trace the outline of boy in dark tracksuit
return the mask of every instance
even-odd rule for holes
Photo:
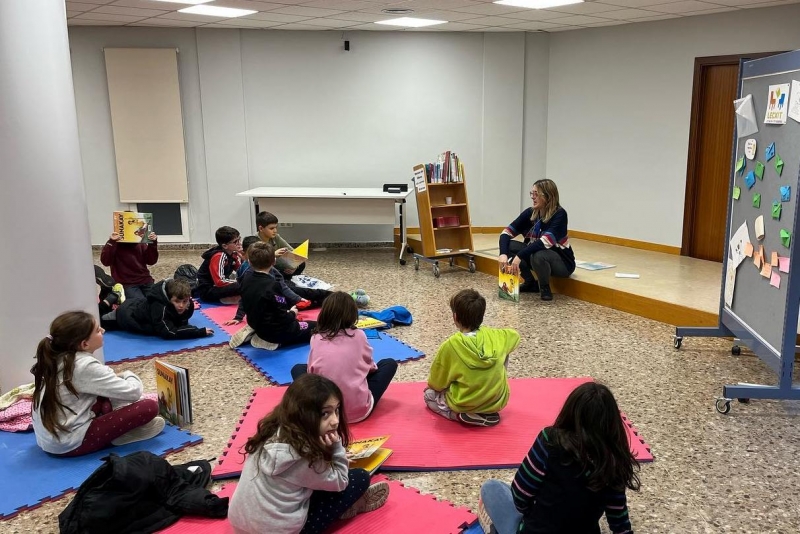
[[[297,321],[297,310],[282,293],[280,284],[269,273],[275,262],[274,248],[266,243],[260,242],[249,247],[248,254],[252,272],[246,274],[242,287],[241,297],[248,324],[260,339],[283,346],[294,344],[309,343],[316,323],[312,321]]]
[[[213,334],[213,330],[190,325],[189,320],[193,314],[194,308],[189,284],[184,280],[171,279],[159,282],[152,286],[143,299],[128,299],[114,311],[101,316],[101,326],[108,330],[122,330],[138,334],[156,336],[169,340],[202,338]]]
[[[233,273],[240,267],[242,261],[241,252],[242,251],[240,233],[235,229],[228,226],[223,226],[216,231],[215,238],[218,245],[210,249],[202,254],[203,262],[198,271],[198,287],[193,291],[194,296],[211,303],[234,304],[240,301],[241,286]]]

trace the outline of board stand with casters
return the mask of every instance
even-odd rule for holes
[[[742,347],[747,347],[776,374],[776,385],[740,383],[722,386],[722,395],[714,400],[714,409],[721,414],[729,414],[734,400],[744,404],[757,399],[782,400],[800,400],[800,387],[793,380],[800,308],[800,276],[790,266],[800,266],[800,256],[795,245],[800,231],[798,203],[800,199],[800,123],[791,119],[783,123],[774,111],[776,94],[800,78],[800,50],[741,63],[737,95],[755,114],[757,129],[752,129],[747,121],[740,123],[748,132],[736,131],[733,137],[726,231],[718,325],[714,327],[677,327],[672,345],[679,350],[685,337],[729,337],[735,339],[731,354],[739,356]],[[777,122],[765,124],[766,118],[776,114]]]
[[[419,270],[421,261],[432,264],[434,277],[439,278],[441,274],[440,261],[447,260],[447,263],[450,268],[457,267],[461,268],[455,264],[455,257],[465,257],[468,261],[468,266],[465,268],[471,273],[476,273],[476,266],[473,255],[459,252],[451,255],[440,255],[432,257],[425,256],[415,253],[413,254],[414,260],[414,266],[415,270]]]

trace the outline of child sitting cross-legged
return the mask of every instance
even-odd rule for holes
[[[33,397],[33,426],[37,443],[41,449],[53,455],[69,457],[92,453],[111,445],[121,445],[154,437],[163,430],[165,422],[158,414],[159,408],[156,399],[142,399],[143,387],[141,380],[129,370],[118,375],[109,367],[100,363],[92,354],[103,346],[103,329],[90,314],[80,311],[64,312],[51,323],[49,335],[41,340],[36,350],[36,362],[31,370],[35,385]]]
[[[228,519],[236,534],[307,534],[324,532],[337,519],[345,519],[380,508],[388,499],[389,487],[386,481],[370,485],[370,474],[362,469],[349,469],[346,451],[350,438],[342,393],[335,383],[320,375],[304,374],[287,388],[279,405],[258,423],[256,434],[249,438],[244,448],[248,455],[238,484],[229,506]]]
[[[150,288],[144,299],[127,300],[115,309],[103,311],[105,301],[100,302],[101,316],[101,326],[107,330],[122,330],[138,334],[158,336],[164,339],[190,339],[206,337],[214,334],[213,329],[189,325],[189,321],[194,311],[194,303],[191,298],[191,287],[185,279],[169,279],[157,283]]]
[[[424,399],[429,409],[446,418],[477,426],[494,426],[500,422],[499,411],[505,407],[509,398],[507,367],[509,354],[519,345],[520,335],[514,329],[499,329],[482,326],[486,305],[485,299],[474,289],[459,290],[449,301],[455,325],[459,331],[448,338],[439,348],[430,369],[428,385],[424,392]]]
[[[373,351],[363,330],[357,329],[355,325],[358,319],[357,305],[349,294],[339,291],[332,294],[323,302],[314,334],[311,339],[308,364],[297,364],[291,369],[292,378],[296,380],[305,372],[322,375],[334,381],[343,393],[348,421],[353,423],[362,421],[369,416],[388,387],[397,370],[398,363],[392,358],[383,359],[376,364],[373,358]]]
[[[241,289],[234,273],[241,266],[241,238],[237,229],[227,226],[222,226],[215,233],[215,238],[217,245],[202,254],[203,262],[198,270],[197,276],[198,284],[194,292],[194,296],[211,303],[234,304],[239,302]]]

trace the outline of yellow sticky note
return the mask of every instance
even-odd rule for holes
[[[772,252],[771,257],[770,265],[773,267],[778,267],[779,261],[777,252]]]

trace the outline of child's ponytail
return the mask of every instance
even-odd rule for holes
[[[90,337],[95,328],[95,321],[92,315],[82,311],[64,312],[54,320],[50,327],[50,334],[39,342],[35,355],[36,362],[31,369],[34,379],[33,408],[38,409],[43,426],[58,439],[58,432],[67,430],[60,421],[57,411],[68,409],[62,402],[58,392],[59,380],[59,366],[63,364],[61,371],[63,384],[69,392],[76,396],[78,395],[72,383],[75,355],[80,349],[81,343]]]

